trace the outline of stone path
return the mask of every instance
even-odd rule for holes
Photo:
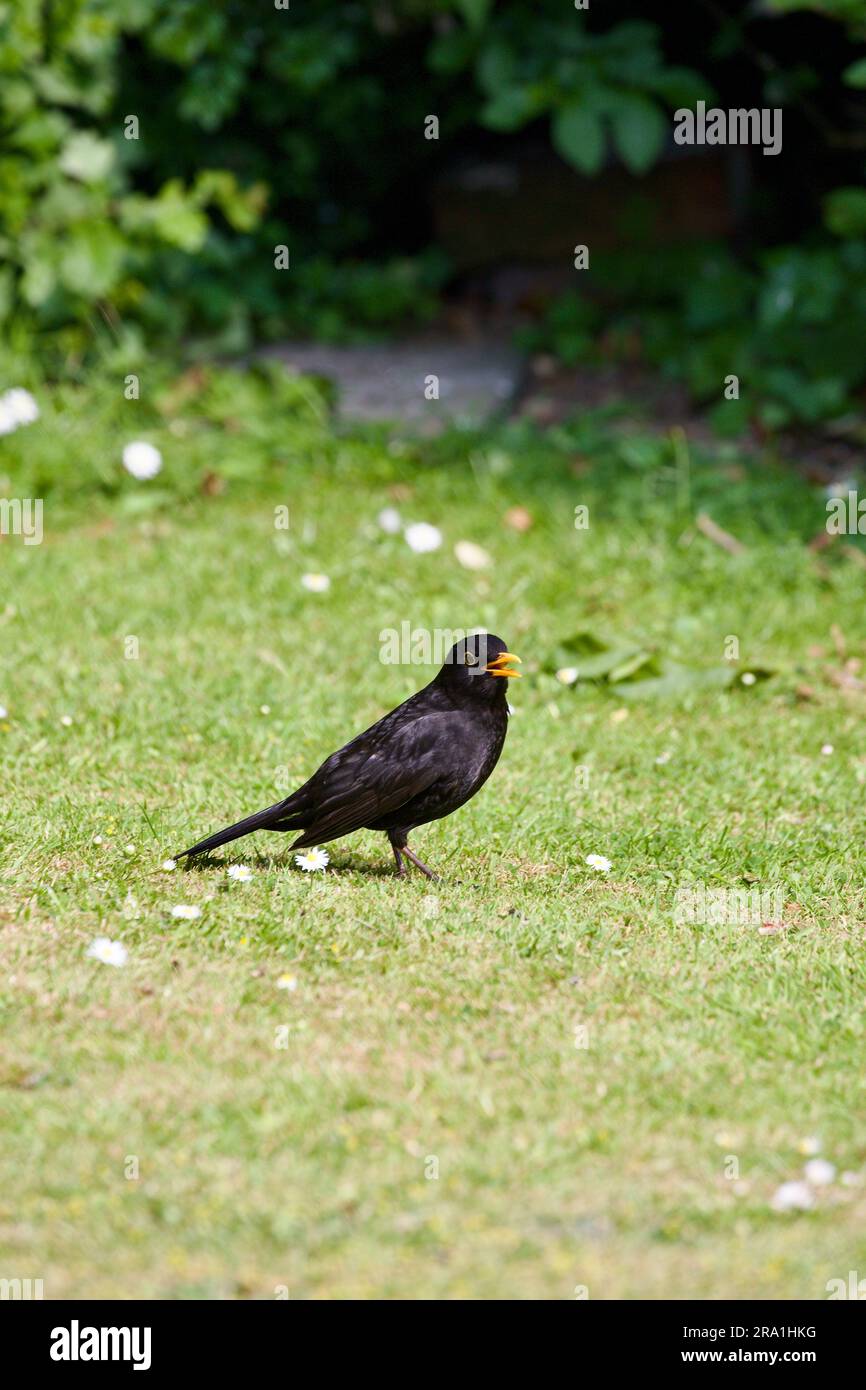
[[[390,420],[419,427],[426,434],[456,421],[476,426],[510,405],[522,379],[523,357],[506,343],[466,344],[443,340],[350,347],[286,343],[268,350],[264,355],[277,358],[296,371],[329,377],[338,390],[338,414],[342,419],[360,421]],[[425,399],[429,377],[438,377],[438,399]]]

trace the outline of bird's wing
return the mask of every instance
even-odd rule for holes
[[[328,759],[314,779],[315,811],[303,835],[296,843],[300,847],[322,843],[350,833],[399,808],[432,784],[449,765],[453,751],[453,731],[445,713],[424,714],[396,730],[382,731],[382,737],[353,743]]]

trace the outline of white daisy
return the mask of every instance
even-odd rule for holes
[[[756,675],[753,672],[747,671],[742,673],[741,678],[741,683],[746,686],[751,686],[755,684],[757,679]]]
[[[605,873],[609,873],[612,867],[611,861],[605,857],[597,854],[591,854],[585,857],[585,863],[591,868],[599,872]]]
[[[833,754],[834,750],[834,746],[829,743],[825,743],[821,748],[821,754],[824,756],[829,756]]]
[[[8,711],[4,706],[0,705],[0,720],[6,719],[8,715]]]
[[[443,539],[441,531],[436,527],[428,523],[420,522],[408,526],[404,533],[406,542],[415,553],[427,553],[437,550],[442,544]]]
[[[107,937],[97,937],[90,945],[87,950],[87,956],[96,959],[102,963],[118,967],[125,965],[128,959],[128,952],[125,946],[119,941],[113,941]]]
[[[377,520],[379,527],[388,534],[396,534],[400,531],[402,524],[401,518],[399,512],[394,508],[388,507],[379,512]]]
[[[32,394],[24,388],[12,388],[4,393],[2,400],[5,410],[10,413],[17,426],[27,425],[36,421],[40,414],[37,402]]]
[[[73,720],[71,716],[67,714],[61,717],[60,724],[64,727],[69,727],[73,724]]]
[[[0,398],[0,435],[10,434],[20,427],[32,423],[39,418],[39,410],[36,400],[30,392],[23,388],[10,388]]]
[[[200,907],[193,905],[177,905],[172,908],[171,914],[173,918],[187,920],[195,920],[201,916],[201,911]]]
[[[260,713],[263,715],[268,715],[271,711],[271,707],[266,704],[260,705]]]
[[[804,1165],[804,1175],[807,1181],[814,1186],[824,1186],[832,1183],[836,1175],[836,1167],[824,1158],[813,1158]]]
[[[297,991],[298,981],[295,975],[288,973],[283,973],[278,978],[275,985],[279,989],[286,990],[290,992]]]
[[[325,869],[329,862],[328,852],[320,848],[310,848],[295,856],[295,863],[306,872]]]
[[[331,582],[329,576],[319,573],[306,573],[301,576],[301,585],[310,592],[315,593],[323,593],[329,590]]]
[[[669,750],[665,750],[654,759],[656,765],[664,765],[668,763],[672,756],[672,752]]]
[[[799,1141],[797,1146],[800,1153],[807,1157],[811,1157],[820,1153],[821,1149],[821,1140],[816,1136],[808,1136]]]
[[[474,542],[462,540],[456,543],[454,550],[456,557],[461,566],[471,571],[478,571],[488,568],[493,562],[488,552]]]
[[[133,855],[136,848],[134,844],[129,843],[124,846],[124,853],[127,855]]]
[[[573,685],[578,679],[579,672],[577,667],[560,668],[556,673],[556,679],[565,685]]]
[[[777,1211],[810,1210],[815,1204],[815,1198],[813,1190],[805,1181],[790,1181],[782,1184],[776,1191],[771,1201],[772,1208]]]
[[[228,877],[234,881],[239,882],[247,882],[251,880],[252,876],[252,871],[247,865],[230,865],[227,870]]]
[[[152,479],[160,472],[162,465],[162,456],[159,450],[153,445],[144,441],[133,441],[125,446],[122,452],[122,461],[124,469],[137,480],[143,481]]]
[[[177,861],[173,859],[165,859],[161,865],[161,870],[165,872],[171,872],[175,870],[177,866]]]

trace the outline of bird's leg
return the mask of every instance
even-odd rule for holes
[[[392,848],[397,866],[398,876],[402,878],[407,876],[407,872],[402,855],[401,848],[392,842]]]
[[[401,848],[403,853],[407,856],[412,863],[429,879],[436,881],[438,876],[427,866],[409,849],[408,845],[404,844]]]

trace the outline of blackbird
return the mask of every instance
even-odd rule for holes
[[[316,846],[364,828],[387,833],[401,878],[406,875],[404,856],[430,879],[437,876],[408,848],[408,834],[416,827],[448,815],[472,797],[488,778],[500,757],[508,722],[507,679],[520,676],[509,664],[520,661],[497,636],[481,632],[456,643],[433,681],[329,757],[305,784],[283,800],[201,840],[182,854],[196,856],[257,830],[303,831],[291,849]]]

